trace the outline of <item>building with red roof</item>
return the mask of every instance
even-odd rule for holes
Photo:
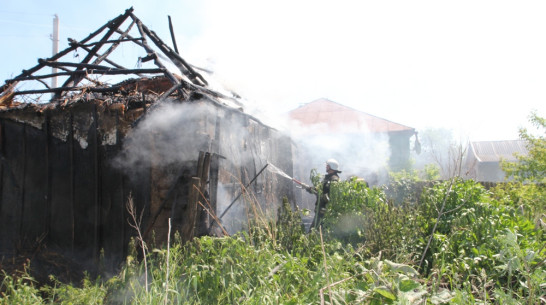
[[[297,143],[312,143],[307,148],[311,150],[304,159],[315,163],[320,162],[321,158],[337,158],[347,175],[369,176],[374,172],[387,169],[392,170],[398,170],[406,168],[409,164],[410,148],[410,138],[416,134],[414,128],[387,120],[340,104],[327,99],[321,98],[292,110],[288,114],[291,120],[293,137]],[[314,157],[323,151],[325,153],[319,157]]]

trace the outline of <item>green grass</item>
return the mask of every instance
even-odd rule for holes
[[[472,181],[455,181],[451,188],[447,181],[426,187],[420,196],[397,194],[394,200],[381,189],[371,189],[357,181],[341,182],[332,188],[330,202],[322,230],[304,234],[299,211],[291,211],[289,202],[283,201],[278,222],[262,219],[250,220],[251,229],[228,238],[202,237],[183,244],[175,237],[169,248],[154,249],[147,254],[147,268],[138,257],[135,244],[118,274],[107,279],[86,279],[77,287],[57,281],[41,287],[27,274],[5,275],[0,287],[0,304],[485,304],[544,304],[546,276],[544,262],[546,255],[544,230],[534,224],[537,215],[522,215],[506,193],[491,193]],[[524,198],[537,198],[531,195]]]

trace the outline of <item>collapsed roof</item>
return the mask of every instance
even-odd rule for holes
[[[153,93],[161,100],[171,95],[177,95],[178,99],[187,100],[191,94],[197,93],[212,98],[217,102],[237,108],[241,106],[237,94],[213,87],[202,75],[208,71],[190,65],[179,55],[171,25],[171,32],[175,51],[164,42],[138,18],[133,13],[133,8],[129,8],[122,14],[106,23],[87,37],[79,41],[69,38],[69,47],[47,59],[39,59],[37,65],[6,81],[0,88],[0,111],[17,107],[22,104],[52,102],[59,104],[70,102],[87,95],[94,95],[90,99],[98,95],[125,95]],[[159,87],[156,80],[150,87],[149,79],[164,79]],[[135,57],[127,56],[130,51],[134,51]],[[138,80],[128,78],[134,75]],[[113,84],[112,80],[119,80]]]

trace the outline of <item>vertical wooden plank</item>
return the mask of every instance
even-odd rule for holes
[[[18,237],[19,241],[23,240],[24,234],[23,225],[24,221],[25,199],[25,191],[26,169],[26,163],[27,155],[26,148],[27,144],[26,133],[26,128],[27,128],[25,124],[23,124],[21,137],[22,141],[22,168],[21,172],[22,174],[20,194],[20,220],[19,224]]]
[[[196,230],[198,210],[199,187],[201,183],[200,179],[197,177],[193,177],[192,180],[189,198],[187,209],[187,222],[183,223],[182,232],[182,238],[186,241],[191,240],[195,236]]]
[[[70,240],[71,250],[74,251],[75,247],[75,173],[74,166],[75,168],[74,147],[74,115],[72,111],[73,110],[69,110],[69,134],[68,138],[69,144],[69,156],[70,180],[70,200],[69,204],[70,212]]]
[[[94,256],[96,262],[98,262],[102,245],[102,234],[101,229],[102,225],[101,216],[102,209],[101,178],[100,146],[98,127],[99,129],[98,120],[98,116],[97,107],[94,103],[92,109],[93,113],[93,124],[91,137],[93,144],[94,173],[94,177],[95,209],[95,243]]]
[[[24,181],[22,201],[23,201],[22,226],[22,237],[30,243],[26,246],[37,247],[38,243],[42,243],[44,238],[47,214],[47,205],[46,201],[47,193],[47,174],[45,152],[46,143],[45,138],[45,130],[36,128],[26,124],[24,140],[25,144],[24,154],[25,158],[24,163]]]
[[[7,202],[4,201],[3,191],[4,183],[4,166],[5,168],[4,162],[6,162],[4,159],[4,142],[3,129],[4,131],[3,124],[3,120],[0,120],[0,249],[7,249],[5,233],[8,229],[4,226],[4,222],[1,216],[5,214]]]
[[[50,177],[50,204],[51,216],[49,224],[50,233],[49,236],[50,245],[54,245],[62,249],[68,250],[72,249],[72,243],[73,239],[72,234],[73,226],[72,221],[73,217],[72,172],[72,157],[70,140],[71,120],[69,111],[60,113],[58,112],[51,113],[49,122],[50,128],[49,165],[51,169],[49,173]],[[66,133],[65,137],[59,136]]]
[[[46,161],[46,186],[47,190],[46,197],[46,220],[44,230],[47,235],[47,242],[49,243],[51,240],[50,233],[51,229],[52,207],[51,201],[52,193],[52,178],[51,155],[50,151],[51,141],[51,129],[50,124],[51,116],[50,112],[46,112],[45,123],[45,129],[46,145],[45,149]]]
[[[76,253],[89,259],[93,263],[97,263],[98,253],[97,246],[100,227],[100,223],[97,222],[99,217],[99,212],[97,204],[97,187],[96,166],[95,161],[96,155],[96,127],[94,121],[94,107],[89,102],[71,107],[73,118],[73,143],[72,147],[73,151],[73,185],[74,229],[74,246]]]
[[[124,194],[124,179],[119,170],[115,168],[110,161],[114,159],[121,148],[119,138],[120,134],[119,127],[119,114],[117,111],[113,117],[108,115],[99,115],[99,131],[111,128],[115,128],[116,136],[116,143],[113,145],[100,145],[100,163],[101,211],[101,249],[104,250],[104,256],[101,263],[105,270],[113,272],[119,262],[123,261],[123,255],[126,248],[124,244],[125,211]],[[106,132],[112,132],[111,129]]]
[[[220,148],[219,146],[221,134],[221,120],[220,116],[217,111],[215,118],[216,119],[215,126],[215,131],[214,138],[212,141],[211,150],[213,154],[211,162],[210,175],[210,183],[209,187],[210,191],[210,203],[214,212],[214,213],[218,215],[217,204],[217,198],[219,178],[218,176],[219,172],[219,158],[225,158],[220,155]]]
[[[3,169],[2,197],[2,204],[0,216],[0,233],[3,237],[3,249],[14,249],[20,239],[21,206],[22,176],[22,143],[21,139],[23,132],[23,128],[21,124],[5,120],[2,127],[3,133],[2,157]]]

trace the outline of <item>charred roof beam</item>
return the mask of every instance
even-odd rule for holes
[[[102,87],[82,87],[77,86],[73,87],[62,87],[46,89],[29,90],[23,91],[18,91],[13,93],[13,95],[38,94],[53,93],[68,91],[73,91],[104,92],[115,92],[120,90],[122,86]]]
[[[16,79],[20,77],[28,76],[41,69],[46,65],[39,63],[39,64],[30,69],[26,70],[22,70],[21,74],[13,79],[9,80],[6,80],[5,84],[0,87],[0,93],[4,92],[8,88],[9,88],[11,83],[15,82],[15,78]],[[87,36],[87,37],[80,41],[80,44],[84,44],[102,32],[105,28],[109,27],[112,22],[121,18],[127,14],[132,12],[134,8],[130,7],[132,8],[127,9],[125,14],[117,17],[111,21],[105,24],[98,29]],[[77,49],[79,47],[76,45],[71,45],[71,46],[47,59],[46,61],[54,61]]]
[[[117,41],[119,42],[116,42],[103,54],[99,56],[97,56],[98,58],[96,59],[94,63],[97,64],[101,62],[108,56],[118,47],[121,42],[122,41]],[[135,23],[133,20],[126,30],[122,33],[121,32],[120,39],[117,40],[123,39],[127,36],[130,30],[131,30]],[[114,31],[115,33],[115,29],[113,29]],[[121,22],[120,25],[121,27]],[[118,28],[119,30],[119,25]]]
[[[143,39],[142,44],[148,54],[148,56],[153,56],[154,62],[156,65],[165,71],[165,74],[173,84],[175,86],[179,84],[180,84],[180,82],[178,78],[168,70],[165,66],[159,59],[156,52],[147,44],[145,31],[141,21],[137,19],[136,21],[138,29]]]
[[[91,44],[83,45],[78,45],[80,44],[76,41],[70,38],[69,37],[70,44],[76,44],[83,49],[89,53],[90,51],[91,53],[91,49],[88,48],[89,45],[95,45],[95,43]],[[107,58],[105,58],[104,61],[119,69],[124,69],[126,68],[112,61]]]
[[[108,32],[104,35],[97,45],[95,45],[81,63],[86,64],[93,58],[106,41],[108,41],[111,35],[114,34],[119,27],[132,13],[133,9],[129,8],[123,15],[121,15],[107,23],[107,25],[109,28]],[[83,75],[75,74],[67,79],[61,88],[64,87],[72,87],[77,85],[83,78]],[[56,91],[55,95],[53,98],[54,100],[60,98],[62,91]],[[100,63],[97,58],[94,64]],[[83,68],[77,68],[77,70],[81,70]]]
[[[101,43],[98,42],[91,43],[85,44],[83,44],[71,38],[68,38],[69,42],[69,45],[74,45],[77,47],[88,48]],[[142,38],[120,38],[122,39],[111,40],[105,41],[104,44],[114,43],[118,44],[120,43],[127,42],[142,41]],[[115,31],[121,34],[125,32],[119,31]]]
[[[17,81],[24,80],[35,80],[44,79],[57,76],[70,76],[76,74],[83,74],[88,75],[92,74],[105,75],[133,74],[139,75],[142,74],[155,74],[164,73],[164,69],[156,68],[154,69],[91,69],[81,70],[62,72],[40,75],[29,76],[12,79]]]
[[[186,62],[179,54],[174,51],[159,38],[154,31],[152,31],[145,26],[135,15],[131,13],[131,17],[136,21],[143,37],[147,35],[150,39],[171,61],[179,68],[181,72],[188,76],[191,81],[198,85],[204,86],[208,85],[207,81]]]

